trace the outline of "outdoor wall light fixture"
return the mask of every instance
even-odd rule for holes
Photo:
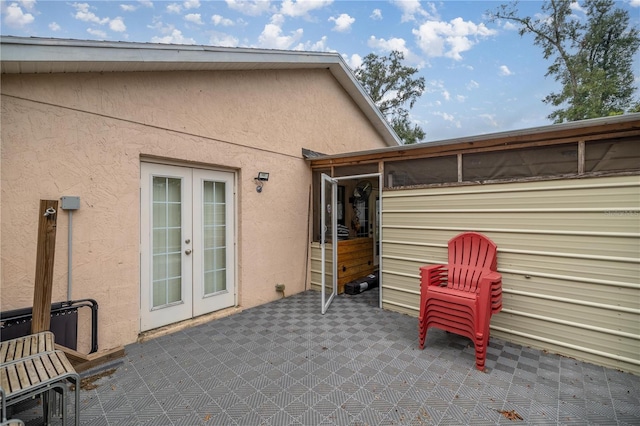
[[[268,181],[269,177],[269,173],[267,172],[259,172],[257,177],[253,178],[256,183],[257,187],[256,188],[257,193],[261,193],[263,188],[264,182]]]

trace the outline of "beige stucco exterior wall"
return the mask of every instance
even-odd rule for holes
[[[73,299],[92,298],[99,302],[99,343],[101,351],[136,341],[139,330],[140,256],[139,188],[141,159],[154,156],[174,163],[237,171],[237,253],[238,301],[245,309],[282,297],[273,289],[276,282],[286,283],[287,295],[303,290],[307,281],[308,215],[311,172],[301,155],[301,147],[328,154],[384,147],[384,142],[328,71],[177,72],[33,75],[2,75],[1,248],[1,310],[32,306],[39,200],[79,195],[82,207],[73,214]],[[67,212],[60,212],[58,219],[53,295],[53,301],[67,300]],[[253,177],[260,171],[271,172],[262,194],[256,192]]]

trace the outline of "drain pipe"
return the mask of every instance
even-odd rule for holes
[[[75,196],[62,196],[61,199],[61,208],[68,211],[69,222],[68,229],[68,273],[67,296],[67,300],[72,300],[72,239],[73,231],[72,222],[73,210],[79,209],[80,205],[80,201],[79,197]]]

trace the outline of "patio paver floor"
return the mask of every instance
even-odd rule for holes
[[[81,425],[445,425],[548,424],[640,425],[640,377],[491,338],[488,349],[485,374],[476,370],[474,350],[470,340],[435,329],[429,329],[425,350],[418,350],[417,318],[377,309],[377,288],[356,296],[338,295],[325,316],[320,314],[320,293],[308,291],[146,342],[126,346],[126,356],[112,375],[98,380],[96,389],[81,391]],[[41,423],[40,410],[32,408],[15,414],[29,425]],[[524,420],[512,421],[499,411],[515,412]]]

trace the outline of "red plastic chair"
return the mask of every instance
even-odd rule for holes
[[[502,277],[497,271],[497,246],[487,236],[474,232],[465,232],[451,239],[448,244],[448,265],[421,266],[421,293],[419,323],[419,348],[424,348],[427,331],[430,327],[435,327],[470,338],[473,342],[476,354],[476,368],[482,371],[484,367],[489,336],[489,324],[492,314],[500,312],[502,308]]]

